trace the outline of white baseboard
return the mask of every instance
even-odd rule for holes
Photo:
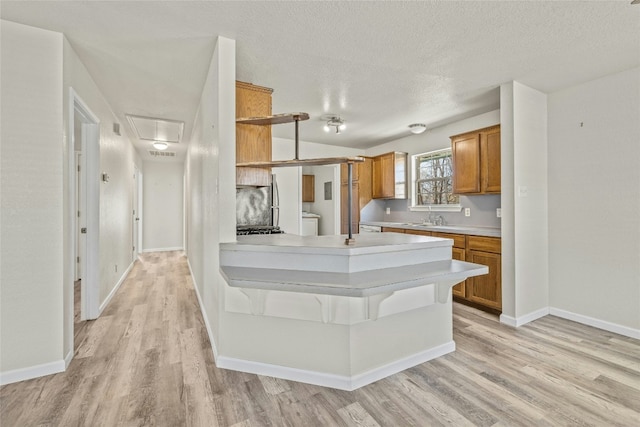
[[[73,358],[74,352],[73,350],[72,350],[68,352],[64,359],[65,369],[65,371],[68,367]]]
[[[543,317],[549,314],[549,307],[545,307],[527,314],[516,318],[502,314],[501,314],[499,319],[501,323],[514,327],[519,327],[523,325]]]
[[[135,261],[133,260],[126,270],[125,270],[117,283],[103,302],[99,307],[99,316],[107,306],[119,288],[125,280],[128,274],[131,270],[133,266]]]
[[[640,329],[636,329],[629,327],[602,320],[579,314],[553,307],[549,307],[549,314],[569,320],[618,334],[632,338],[640,339]]]
[[[166,247],[164,248],[151,248],[143,249],[142,251],[143,253],[154,252],[176,251],[181,251],[185,249],[182,247]]]
[[[455,351],[455,342],[451,341],[446,343],[388,364],[351,377],[287,367],[221,356],[217,358],[216,363],[217,367],[227,369],[267,376],[349,391],[354,390],[394,374],[428,361],[449,353]]]
[[[32,379],[65,371],[66,359],[57,361],[9,371],[3,372],[0,373],[0,386],[13,383]]]
[[[198,287],[188,258],[187,257],[187,262],[195,291],[204,321],[212,348],[214,356],[214,360],[217,366],[218,357],[218,353],[215,341],[209,321],[204,306],[202,299],[199,293]]]

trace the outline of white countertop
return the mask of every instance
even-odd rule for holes
[[[302,212],[302,218],[312,218],[319,219],[321,216],[317,214],[309,212]]]
[[[490,237],[501,237],[501,229],[497,227],[461,226],[455,225],[444,225],[440,226],[430,225],[423,225],[418,223],[400,222],[370,221],[361,221],[360,224],[395,228],[419,230],[449,233]]]
[[[365,234],[355,235],[355,243],[351,245],[345,245],[345,235],[312,236],[303,236],[292,234],[253,235],[237,236],[237,242],[220,243],[221,250],[236,251],[273,252],[289,252],[293,250],[298,253],[344,255],[358,255],[389,252],[446,246],[452,246],[452,240],[433,237],[404,234],[367,233]]]

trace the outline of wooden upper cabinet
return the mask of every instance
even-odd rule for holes
[[[500,175],[500,125],[482,129],[451,137],[452,145],[453,173],[453,184],[454,194],[495,194],[501,192]]]
[[[375,199],[407,199],[407,153],[397,152],[391,152],[377,156],[373,158],[372,173],[372,197]]]
[[[352,169],[352,179],[353,183],[352,188],[353,193],[352,208],[352,225],[354,233],[358,233],[360,214],[362,208],[371,201],[371,193],[372,159],[365,156],[365,162],[359,163],[354,163]],[[347,200],[348,184],[348,169],[346,164],[341,164],[341,233],[346,235],[348,228],[348,204]]]
[[[314,202],[315,198],[315,175],[302,175],[302,202]]]
[[[501,161],[500,130],[499,126],[480,133],[480,143],[481,151],[480,156],[482,161],[481,164],[481,191],[485,193],[501,193]]]
[[[244,124],[236,124],[236,163],[256,161],[272,161],[272,147],[271,126],[264,126]],[[236,118],[270,116],[272,112],[272,89],[238,81],[236,81]],[[271,185],[271,168],[255,168],[241,167],[236,169],[236,185],[261,186]]]
[[[352,181],[355,182],[359,181],[360,170],[365,163],[353,163],[352,170]],[[340,165],[341,171],[341,184],[347,184],[348,180],[348,165],[344,163]]]

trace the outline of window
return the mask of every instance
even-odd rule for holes
[[[413,172],[413,182],[412,207],[415,210],[423,210],[419,208],[431,210],[460,210],[459,200],[459,196],[453,193],[453,181],[452,157],[451,149],[447,149],[439,150],[412,156]]]

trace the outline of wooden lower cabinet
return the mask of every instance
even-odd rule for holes
[[[466,294],[466,280],[456,285],[452,289],[452,295],[460,297],[465,298]],[[466,260],[464,248],[460,248],[452,247],[452,259],[457,260],[464,261]]]
[[[493,237],[473,236],[467,236],[466,255],[466,261],[488,266],[489,270],[487,275],[478,276],[467,279],[466,299],[470,301],[501,312],[502,304],[501,273],[501,239]]]
[[[467,252],[467,261],[470,262],[484,265],[489,267],[489,273],[486,275],[478,276],[467,279],[468,284],[466,292],[466,298],[468,300],[494,309],[501,310],[501,299],[502,295],[501,290],[501,254],[471,250]]]
[[[453,240],[452,253],[452,259],[479,264],[487,266],[489,270],[488,274],[469,278],[453,287],[452,294],[458,302],[465,303],[494,313],[501,311],[502,305],[501,272],[501,238],[437,232],[396,228],[390,227],[383,227],[382,232],[396,232],[410,234],[424,235],[449,239]]]
[[[401,228],[387,227],[382,227],[382,232],[390,232],[401,233],[405,233],[406,231],[406,230]]]
[[[431,234],[435,237],[453,239],[452,255],[452,259],[456,260],[465,261],[466,257],[465,258],[466,236],[464,235],[448,233],[434,232]],[[452,287],[452,295],[457,296],[464,298],[466,290],[466,280]]]

